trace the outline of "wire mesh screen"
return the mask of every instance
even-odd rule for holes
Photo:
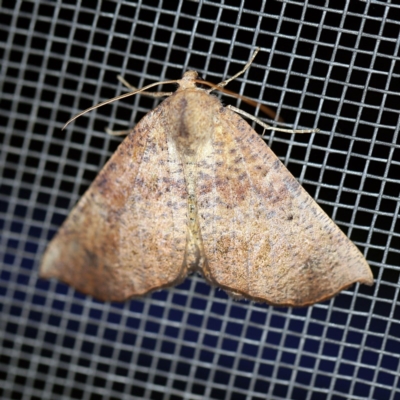
[[[1,174],[0,367],[0,397],[6,399],[279,399],[400,399],[400,305],[399,300],[400,240],[399,207],[400,146],[398,138],[399,116],[399,60],[400,6],[378,1],[218,1],[21,1],[1,2]],[[127,129],[158,104],[154,99],[138,96],[109,105],[78,119],[64,131],[60,130],[67,120],[81,110],[127,90],[115,78],[120,74],[137,87],[161,80],[180,78],[187,69],[197,70],[204,79],[217,83],[239,71],[257,46],[262,49],[249,70],[227,87],[272,108],[293,128],[321,128],[319,134],[295,135],[266,131],[263,137],[292,173],[364,254],[374,272],[375,284],[371,287],[356,284],[331,300],[302,309],[282,308],[244,301],[235,301],[218,288],[210,287],[201,276],[193,275],[176,287],[122,303],[104,303],[78,293],[63,283],[38,279],[39,262],[44,249],[70,211],[122,139],[106,135],[104,128]],[[223,97],[224,104],[232,103],[268,122],[262,114],[237,100]]]

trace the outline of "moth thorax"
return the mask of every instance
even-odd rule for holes
[[[176,114],[170,119],[174,126],[171,130],[178,152],[182,155],[190,157],[194,157],[212,138],[214,130],[214,125],[212,116],[213,106],[210,110],[211,114],[206,119],[204,113],[204,108],[209,108],[204,104],[205,100],[214,99],[203,91],[193,90],[186,90],[176,95],[174,99],[173,106],[180,109],[180,116],[176,119]]]

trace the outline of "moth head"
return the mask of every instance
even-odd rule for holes
[[[182,90],[190,88],[195,88],[196,86],[196,82],[198,79],[198,74],[196,71],[190,70],[186,72],[185,72],[182,78],[183,79],[178,80],[179,88],[180,89]]]

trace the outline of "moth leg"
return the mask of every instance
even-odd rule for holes
[[[112,136],[125,136],[129,134],[131,130],[130,129],[124,130],[120,130],[116,131],[109,129],[111,128],[106,127],[105,129],[106,133]]]
[[[227,84],[241,75],[249,68],[260,49],[261,48],[257,47],[254,52],[250,59],[246,64],[242,70],[237,73],[233,76],[223,81],[216,85],[218,87],[223,87],[227,85]],[[213,88],[208,91],[209,94],[212,90],[216,89],[214,88]]]
[[[250,119],[255,122],[261,126],[266,130],[273,130],[290,133],[302,133],[300,134],[308,133],[306,134],[312,133],[316,133],[320,131],[321,130],[317,128],[313,129],[295,129],[297,130],[292,129],[288,129],[280,128],[268,125],[252,115],[246,112],[231,105],[229,105],[225,108],[227,108]]]
[[[172,92],[148,92],[144,91],[140,93],[147,96],[156,98],[159,97],[171,96],[174,93]],[[124,86],[133,91],[135,91],[139,90],[138,88],[132,85],[124,79],[121,75],[117,75],[117,78]]]
[[[226,107],[233,111],[246,117],[256,122],[266,130],[273,130],[290,133],[316,133],[320,131],[318,128],[314,129],[300,130],[287,129],[274,127],[266,124],[252,115],[233,106],[229,105]],[[253,54],[242,70],[237,73],[233,76],[223,81],[207,91],[209,93],[214,90],[226,86],[227,84],[241,75],[250,67],[254,60],[260,49],[257,47],[253,53]],[[263,106],[267,111],[266,113],[271,116],[275,112],[270,112],[268,107]]]

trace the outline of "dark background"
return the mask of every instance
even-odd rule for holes
[[[0,144],[0,257],[0,397],[7,399],[266,399],[400,399],[400,315],[399,294],[400,248],[399,195],[400,191],[399,98],[399,48],[400,6],[376,1],[313,1],[143,1],[28,1],[2,2],[0,16]],[[230,299],[222,290],[209,287],[201,276],[191,276],[180,286],[121,304],[102,303],[82,295],[62,283],[37,279],[40,259],[47,243],[122,139],[106,135],[103,128],[126,129],[157,104],[157,100],[137,96],[94,111],[61,132],[62,125],[78,111],[125,91],[115,76],[121,74],[138,87],[160,80],[180,78],[186,69],[196,69],[203,78],[216,83],[241,70],[256,46],[262,48],[250,70],[227,87],[273,108],[290,127],[307,128],[319,127],[321,132],[310,136],[266,132],[265,140],[300,182],[365,255],[377,280],[373,287],[355,285],[330,301],[303,309],[279,308]],[[222,98],[225,104],[231,103],[269,122],[259,111],[231,98]]]

